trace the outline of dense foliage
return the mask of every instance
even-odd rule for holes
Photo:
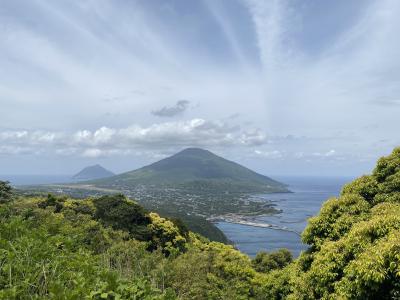
[[[345,186],[339,198],[329,199],[323,206],[318,216],[311,218],[302,236],[309,249],[293,261],[290,253],[283,249],[273,253],[259,253],[253,260],[228,245],[210,241],[189,231],[183,223],[178,220],[168,219],[147,211],[135,202],[121,195],[107,196],[77,200],[66,197],[9,197],[0,204],[0,299],[278,299],[400,299],[400,149],[395,149],[390,156],[380,159],[372,174],[360,178]],[[7,191],[9,186],[4,182]]]
[[[135,202],[119,195],[80,200],[50,195],[46,197],[22,197],[0,206],[0,299],[175,299],[202,299],[227,297],[246,299],[252,287],[255,273],[247,256],[237,251],[231,246],[210,241],[189,231],[180,220],[166,219],[154,213],[149,213]]]
[[[291,263],[293,258],[291,252],[286,249],[279,249],[278,251],[270,253],[263,251],[259,252],[253,260],[252,263],[253,266],[256,271],[263,272],[265,273],[277,269],[281,269]]]
[[[0,181],[0,203],[5,203],[11,201],[12,197],[12,189],[8,182],[2,181]]]
[[[309,249],[298,258],[296,262],[282,270],[271,274],[273,278],[268,285],[276,284],[269,294],[269,298],[308,299],[400,299],[400,148],[396,148],[392,154],[379,160],[371,175],[362,176],[344,187],[339,198],[329,199],[323,206],[318,216],[311,218],[302,236],[304,242],[310,245]]]
[[[400,299],[400,148],[396,148],[392,154],[379,160],[371,175],[367,175],[355,180],[343,188],[340,197],[329,199],[323,206],[318,216],[310,219],[307,227],[302,234],[303,241],[309,245],[309,249],[300,255],[298,259],[291,263],[291,258],[286,251],[282,250],[275,253],[259,253],[252,262],[252,270],[246,274],[252,274],[251,287],[246,297],[261,299]]]

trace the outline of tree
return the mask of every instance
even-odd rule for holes
[[[115,195],[108,195],[97,198],[93,201],[95,208],[95,219],[100,220],[105,226],[110,226],[114,229],[128,231],[133,238],[143,241],[151,240],[151,233],[147,226],[151,223],[151,220],[147,214],[146,210],[134,201],[130,200],[120,193]]]
[[[13,190],[8,181],[0,181],[0,203],[4,203],[9,202],[12,200],[13,194]]]
[[[291,263],[293,258],[291,252],[286,249],[279,249],[278,251],[269,253],[262,251],[257,253],[256,257],[252,260],[252,264],[256,271],[265,273],[275,269],[281,269]]]

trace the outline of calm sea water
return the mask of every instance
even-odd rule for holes
[[[71,175],[0,175],[0,180],[5,181],[9,181],[12,185],[16,186],[21,185],[33,185],[44,184],[61,183],[65,183],[72,182],[72,180]]]
[[[267,194],[259,196],[267,201],[273,201],[277,208],[282,210],[282,213],[272,216],[262,216],[255,218],[256,222],[278,225],[280,227],[286,227],[297,232],[302,232],[306,226],[308,218],[318,213],[323,202],[330,198],[338,195],[343,185],[353,179],[346,177],[337,178],[297,177],[276,177],[276,179],[289,185],[289,189],[294,193]],[[299,235],[293,232],[273,229],[247,226],[222,222],[216,224],[230,240],[234,242],[236,247],[243,252],[251,256],[262,250],[271,251],[281,248],[287,248],[296,256],[307,247],[302,243]]]

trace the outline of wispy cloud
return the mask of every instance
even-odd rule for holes
[[[261,59],[266,74],[274,72],[276,68],[282,66],[285,62],[285,54],[289,54],[290,50],[288,42],[288,30],[287,19],[289,11],[285,0],[258,1],[256,0],[244,0],[251,14],[257,36],[257,41]]]
[[[247,57],[245,52],[243,48],[244,44],[240,42],[238,35],[233,25],[235,21],[226,14],[224,7],[221,7],[221,2],[206,0],[205,2],[211,14],[217,22],[221,29],[224,34],[224,37],[228,42],[230,46],[230,50],[232,51],[240,66],[244,72],[251,72],[252,69],[249,57]]]
[[[295,2],[283,1],[262,1],[248,0],[244,2],[249,6],[257,35],[257,40],[261,57],[264,65],[264,81],[266,93],[266,100],[269,104],[271,130],[277,133],[300,131],[300,127],[305,132],[311,132],[315,136],[331,135],[335,131],[364,126],[374,122],[376,118],[383,118],[388,122],[393,124],[394,120],[387,104],[396,105],[400,90],[398,83],[400,79],[400,62],[396,55],[400,50],[400,41],[394,37],[400,28],[400,20],[396,17],[400,11],[400,3],[392,0],[374,1],[367,1],[360,7],[347,27],[336,26],[336,31],[326,31],[330,39],[318,39],[302,35],[305,32],[316,32],[321,30],[310,26],[315,26],[312,13],[306,9],[316,5],[295,6]],[[320,18],[319,25],[328,27],[324,20]],[[370,103],[382,104],[378,109],[371,106]],[[385,135],[392,135],[392,130],[388,127]],[[340,13],[332,4],[333,14]],[[303,38],[311,38],[310,43],[304,43]],[[291,122],[281,122],[282,115]],[[294,129],[295,124],[301,124],[298,130]],[[354,118],[354,111],[358,112],[359,117]],[[327,13],[325,6],[323,13]],[[342,7],[343,10],[351,7]],[[318,43],[318,47],[312,45]]]

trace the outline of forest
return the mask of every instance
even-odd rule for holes
[[[294,260],[289,250],[281,249],[275,252],[260,252],[252,259],[230,245],[210,241],[198,234],[191,232],[182,220],[164,218],[145,209],[136,202],[120,194],[81,199],[73,199],[67,196],[20,196],[5,182],[0,183],[0,299],[400,299],[400,148],[395,148],[391,155],[381,158],[370,175],[363,176],[344,186],[339,197],[328,199],[323,205],[318,215],[309,219],[308,225],[302,234],[302,240],[309,247]]]

